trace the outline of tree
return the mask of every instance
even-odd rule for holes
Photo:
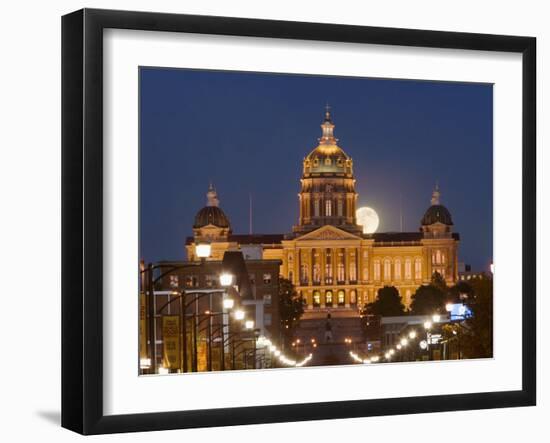
[[[468,331],[461,339],[464,354],[466,358],[485,358],[492,357],[493,353],[493,280],[486,277],[469,281],[473,291],[473,299],[472,303],[468,305],[472,311],[472,316],[464,322]]]
[[[448,290],[448,287],[445,280],[441,274],[437,271],[432,274],[431,281],[431,285],[435,287],[441,291],[442,293],[446,294]]]
[[[449,296],[449,301],[455,303],[466,300],[472,299],[474,294],[472,286],[468,283],[464,281],[459,281],[457,284],[450,288],[448,292]]]
[[[445,311],[446,297],[445,293],[440,289],[432,284],[420,286],[412,296],[411,299],[412,301],[410,307],[411,314],[416,315],[431,315],[435,313],[442,313]]]
[[[367,312],[372,315],[387,316],[399,316],[405,314],[405,309],[398,291],[394,286],[385,286],[379,289],[377,294],[377,298],[374,302],[367,304]]]
[[[280,322],[283,335],[285,342],[289,341],[294,328],[298,323],[304,311],[304,302],[302,297],[296,292],[295,287],[290,280],[279,276],[279,304]]]

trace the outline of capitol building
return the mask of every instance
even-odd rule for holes
[[[186,242],[188,260],[199,260],[195,253],[196,243],[207,241],[212,245],[211,260],[221,260],[226,250],[242,250],[245,258],[249,255],[257,259],[281,261],[280,274],[291,281],[306,302],[306,310],[338,309],[351,311],[375,299],[378,289],[384,286],[396,286],[406,307],[410,305],[411,297],[419,286],[430,282],[433,273],[439,272],[450,286],[458,281],[458,264],[457,255],[459,235],[453,231],[453,222],[449,210],[441,204],[439,187],[434,188],[430,205],[419,220],[418,230],[414,232],[394,232],[366,234],[357,222],[356,211],[358,197],[352,159],[339,145],[334,135],[335,126],[328,108],[321,126],[322,132],[317,145],[304,159],[298,199],[299,213],[297,223],[284,234],[258,235],[239,235],[232,232],[230,221],[222,209],[215,189],[211,185],[207,194],[207,205],[196,214],[192,235]]]

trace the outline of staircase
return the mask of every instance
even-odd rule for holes
[[[306,355],[312,352],[313,358],[309,365],[331,365],[352,364],[353,361],[349,355],[349,351],[353,350],[362,352],[365,345],[363,343],[363,334],[359,316],[354,312],[350,313],[346,312],[344,316],[339,313],[331,313],[331,317],[330,321],[332,333],[332,340],[328,342],[325,338],[326,324],[327,322],[326,313],[316,313],[316,315],[305,314],[295,332],[295,338],[301,340],[297,347],[297,351]],[[351,343],[346,343],[346,338],[351,339]],[[312,338],[317,346],[313,346]]]

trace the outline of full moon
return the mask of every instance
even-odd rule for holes
[[[357,223],[363,227],[363,233],[368,234],[375,233],[379,225],[379,219],[378,215],[375,210],[369,207],[360,207],[356,212]]]

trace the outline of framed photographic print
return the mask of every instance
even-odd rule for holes
[[[85,9],[62,17],[63,188],[62,426],[84,434],[93,434],[535,405],[536,398],[535,276],[536,243],[535,72],[535,38],[231,18]]]

